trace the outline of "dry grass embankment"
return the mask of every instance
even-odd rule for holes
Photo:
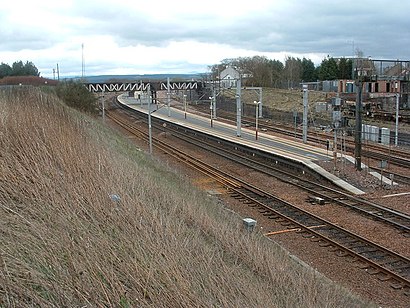
[[[303,112],[303,92],[299,89],[290,89],[268,88],[263,88],[262,97],[264,105],[269,107],[275,110],[282,111],[292,112],[294,111]],[[332,94],[319,91],[309,91],[308,97],[310,106],[314,106],[315,102],[324,102],[327,98],[332,96]],[[258,91],[246,89],[241,92],[243,102],[251,104],[253,101],[258,100]],[[224,95],[231,97],[235,97],[235,90],[225,91]]]
[[[108,307],[363,307],[367,305],[342,288],[331,283],[310,269],[304,268],[288,257],[286,253],[258,233],[248,234],[242,230],[241,220],[224,209],[217,201],[194,188],[182,178],[134,148],[131,144],[92,120],[64,106],[53,96],[43,94],[33,89],[22,89],[0,94],[0,307]],[[109,194],[117,194],[122,199],[118,202],[112,201]]]

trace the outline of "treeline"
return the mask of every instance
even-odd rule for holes
[[[248,76],[244,81],[247,86],[255,86],[270,87],[287,88],[298,87],[301,82],[308,82],[341,79],[351,79],[352,73],[352,60],[344,58],[336,59],[332,57],[325,58],[320,65],[316,67],[311,59],[301,58],[287,57],[284,64],[278,60],[272,60],[262,56],[255,56],[253,57],[241,57],[233,59],[225,59],[219,64],[213,65],[209,67],[210,71],[210,78],[215,81],[218,75],[228,66],[233,66],[241,73]]]
[[[21,61],[15,61],[11,66],[8,64],[2,62],[0,65],[0,79],[9,76],[39,76],[40,74],[37,68],[32,62],[28,61],[25,64]]]

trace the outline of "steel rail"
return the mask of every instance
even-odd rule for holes
[[[400,166],[404,166],[410,169],[410,151],[402,150],[394,148],[387,148],[377,144],[366,143],[365,147],[373,149],[375,151],[371,151],[364,149],[362,151],[362,155],[370,158],[384,160],[388,161],[393,164]],[[282,127],[275,126],[260,121],[259,124],[260,129],[264,129],[283,134],[290,136],[295,136],[295,132],[290,129]],[[313,132],[308,134],[308,140],[313,142],[318,143],[325,145],[329,136],[319,132],[315,132],[317,136],[313,136]],[[242,117],[242,121],[245,125],[254,126],[255,124],[255,120],[247,117]],[[347,139],[346,140],[347,143],[346,148],[347,151],[354,152],[354,141]],[[220,111],[218,115],[223,115],[228,120],[232,120],[232,117],[229,112],[224,112]],[[303,134],[298,131],[297,130],[296,135],[299,138],[301,138]]]
[[[240,155],[229,149],[223,149],[220,144],[214,145],[210,142],[206,142],[203,140],[198,141],[198,136],[188,136],[177,130],[172,130],[172,127],[168,127],[176,137],[196,146],[202,148],[219,156],[236,162],[265,174],[276,178],[281,181],[300,188],[312,194],[313,196],[322,198],[326,202],[331,202],[346,207],[375,220],[383,222],[396,228],[402,232],[405,237],[410,236],[410,216],[407,214],[358,197],[356,197],[336,189],[308,180],[302,179],[300,175],[296,175],[279,168],[275,165],[258,162],[254,157],[248,158],[241,153]],[[165,129],[154,121],[153,126],[160,130]],[[143,119],[139,112],[137,115]]]
[[[236,162],[248,167],[278,179],[289,184],[303,189],[311,193],[316,196],[323,198],[326,202],[334,202],[340,205],[350,208],[375,219],[389,224],[410,235],[410,217],[408,214],[394,210],[376,203],[363,199],[324,185],[308,180],[303,179],[298,175],[283,170],[271,164],[270,165],[257,161],[253,158],[249,158],[238,154],[232,151],[221,148],[221,145],[215,146],[209,143],[204,144],[204,141],[198,142],[191,136],[186,136],[176,132],[178,138],[202,148],[217,155]]]
[[[355,262],[361,262],[361,267],[366,268],[369,273],[374,274],[384,274],[378,278],[382,280],[390,281],[393,288],[403,290],[406,295],[410,295],[410,259],[407,258],[336,225],[328,221],[295,206],[250,184],[213,167],[162,141],[154,138],[154,145],[172,155],[182,161],[187,162],[190,166],[212,178],[230,190],[232,196],[245,202],[249,205],[253,204],[263,210],[263,214],[273,219],[277,219],[285,220],[287,224],[301,229],[303,234],[323,246],[331,247],[342,256],[351,256]],[[128,129],[132,132],[140,130],[129,124],[121,126]],[[318,225],[321,226],[315,229],[311,228]],[[114,120],[118,123],[119,119]],[[111,113],[107,114],[111,117]]]

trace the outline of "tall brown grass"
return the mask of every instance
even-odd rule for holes
[[[92,119],[82,115],[65,106],[55,97],[31,88],[0,91],[0,240],[0,306],[9,307],[288,307],[364,307],[368,305],[345,290],[292,260],[287,253],[257,233],[247,234],[242,227],[240,218],[225,210],[217,201],[191,186],[188,182],[155,160],[148,158],[127,141]],[[120,201],[112,201],[111,194],[119,195]]]

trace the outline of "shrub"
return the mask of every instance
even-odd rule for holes
[[[66,82],[62,82],[57,85],[56,92],[59,98],[63,100],[67,105],[81,111],[96,114],[98,110],[97,100],[95,96],[87,90],[81,82],[75,81],[68,81]]]

